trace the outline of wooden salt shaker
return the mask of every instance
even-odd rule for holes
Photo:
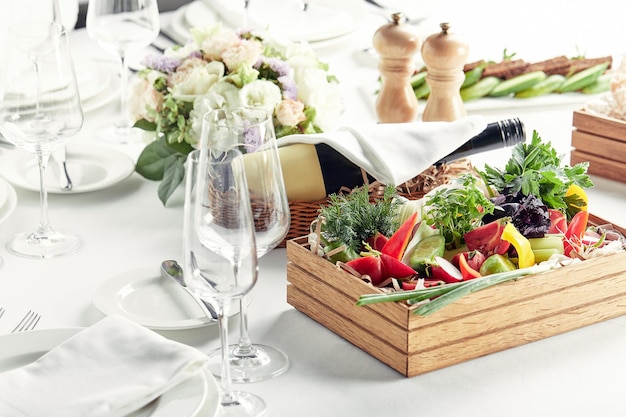
[[[420,44],[418,36],[400,22],[404,16],[400,13],[393,13],[391,22],[380,27],[373,36],[373,46],[377,51],[380,57],[379,66],[382,84],[376,102],[376,112],[379,123],[393,123],[412,122],[416,120],[418,111],[418,103],[410,82],[410,78],[414,72],[414,55],[418,52]]]
[[[461,38],[449,32],[450,23],[440,23],[441,32],[429,36],[424,42],[421,48],[421,54],[426,66],[428,73],[426,80],[430,88],[430,93],[422,117],[422,121],[453,121],[467,115],[460,93],[460,88],[464,80],[463,67],[469,57],[469,47]]]

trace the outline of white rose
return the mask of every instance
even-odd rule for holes
[[[153,81],[142,77],[135,77],[132,82],[130,89],[131,93],[128,98],[128,109],[133,120],[145,119],[151,122],[155,122],[154,118],[149,115],[148,108],[159,111],[163,102],[163,95],[155,90],[153,86]]]
[[[214,61],[200,65],[195,65],[184,68],[179,68],[170,81],[173,85],[172,92],[175,97],[185,99],[186,97],[206,94],[212,86],[220,80],[224,75],[225,70],[224,66],[221,62]],[[182,67],[189,61],[186,61]]]
[[[240,107],[239,89],[231,83],[221,81],[214,84],[206,95],[197,98],[194,102],[194,106],[191,112],[190,117],[192,121],[192,129],[197,137],[200,137],[202,126],[202,119],[205,113],[215,109],[224,108],[231,108]]]
[[[224,51],[234,47],[241,43],[242,41],[234,31],[224,30],[206,37],[199,45],[207,60],[220,60]]]
[[[243,86],[243,87],[239,92],[240,101],[243,106],[258,107],[262,108],[271,113],[273,113],[275,107],[282,101],[282,94],[280,88],[275,84],[266,80],[257,80]]]
[[[281,125],[290,127],[295,126],[306,119],[304,112],[304,105],[301,101],[289,100],[282,100],[276,108],[275,113],[276,116]]]
[[[329,131],[333,129],[338,125],[340,116],[344,109],[343,97],[337,84],[326,83],[313,93],[310,99],[313,104],[310,105],[315,108],[316,112],[314,123],[316,125],[324,131]]]
[[[221,56],[223,61],[230,71],[235,71],[242,65],[254,66],[259,59],[263,51],[263,47],[259,42],[253,41],[243,41],[223,51]]]

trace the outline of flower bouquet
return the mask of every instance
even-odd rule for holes
[[[145,147],[137,161],[136,172],[148,179],[160,181],[158,195],[164,205],[183,179],[186,156],[199,144],[203,115],[208,111],[220,108],[261,107],[271,114],[277,138],[292,134],[309,134],[327,131],[335,126],[343,109],[343,103],[337,79],[328,71],[328,65],[319,61],[309,44],[286,42],[272,38],[271,34],[246,31],[232,31],[219,24],[212,27],[190,29],[193,38],[185,45],[166,49],[162,55],[149,55],[144,60],[145,69],[139,72],[135,78],[129,106],[137,128],[155,132],[154,140]]]

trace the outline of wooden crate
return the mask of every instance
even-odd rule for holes
[[[305,237],[287,241],[287,300],[289,304],[402,374],[410,377],[555,335],[626,314],[626,252],[586,261],[560,269],[502,284],[471,294],[427,317],[412,314],[412,308],[402,303],[385,303],[362,306],[354,305],[360,295],[381,291],[348,273],[335,267],[332,263],[310,252]],[[596,224],[605,224],[601,219],[594,218]]]
[[[571,165],[586,161],[590,163],[588,171],[590,174],[626,183],[626,177],[624,173],[626,169],[626,122],[611,118],[594,115],[584,111],[575,111],[573,117],[572,145],[573,149],[571,153]]]

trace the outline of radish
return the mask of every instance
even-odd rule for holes
[[[443,281],[447,283],[453,283],[458,282],[464,280],[461,271],[450,262],[444,258],[439,256],[434,256],[434,262],[430,268],[430,274],[432,278],[438,279]]]

